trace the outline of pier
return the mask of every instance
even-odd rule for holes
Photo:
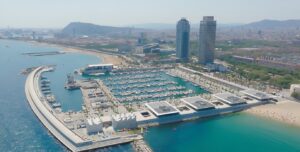
[[[107,78],[82,80],[75,80],[69,77],[67,85],[74,85],[81,90],[84,102],[83,111],[79,112],[62,112],[56,109],[55,95],[51,95],[50,82],[47,78],[42,76],[42,73],[54,70],[48,66],[43,66],[35,69],[28,75],[25,86],[25,91],[29,104],[33,111],[50,133],[68,148],[72,151],[85,151],[95,149],[126,143],[133,142],[134,149],[139,152],[152,152],[151,148],[143,141],[143,136],[135,131],[135,129],[150,126],[191,120],[222,115],[241,111],[252,107],[270,103],[271,96],[254,90],[250,91],[245,88],[225,82],[220,83],[215,79],[206,75],[204,76],[197,73],[190,73],[186,74],[185,69],[169,69],[167,74],[162,71],[156,69],[136,71],[120,71]],[[187,88],[176,83],[173,77],[179,77],[195,84],[194,86],[203,86],[212,90],[200,95],[195,93]],[[170,80],[164,78],[169,77],[168,74],[172,76]],[[208,98],[203,100],[203,96]],[[124,80],[119,77],[126,78]]]
[[[194,90],[189,89],[181,85],[177,83],[179,82],[174,81],[172,77],[168,76],[163,69],[152,68],[138,69],[138,68],[134,70],[130,69],[125,69],[114,71],[108,76],[104,76],[100,79],[103,83],[103,88],[107,88],[109,91],[111,96],[114,96],[114,100],[116,100],[120,103],[130,105],[128,104],[133,104],[160,100],[164,100],[170,98],[177,98],[185,96],[190,96],[195,94]]]
[[[138,152],[153,152],[151,148],[146,144],[144,140],[135,140],[132,144],[135,151]]]
[[[45,100],[38,88],[38,81],[41,73],[47,71],[48,69],[46,68],[40,67],[36,69],[31,73],[30,73],[26,81],[25,90],[26,96],[31,108],[36,115],[47,129],[61,142],[68,148],[73,151],[77,151],[77,146],[81,146],[92,143],[91,142],[91,141],[83,139],[76,134],[70,130],[60,121],[53,115],[53,111],[48,107],[48,109],[45,105]]]
[[[71,126],[67,125],[71,115],[66,113],[57,113],[49,104],[48,98],[52,98],[50,95],[46,98],[40,89],[40,84],[41,74],[52,70],[52,68],[47,66],[43,66],[37,68],[30,73],[27,78],[25,85],[25,93],[29,104],[32,110],[39,119],[44,126],[48,129],[53,136],[70,150],[75,152],[80,151],[84,151],[106,147],[131,142],[138,139],[142,139],[141,135],[133,134],[129,134],[125,132],[121,134],[114,135],[108,132],[107,133],[103,132],[103,137],[100,133],[99,135],[87,136],[84,128],[75,129]],[[81,117],[80,113],[75,114]],[[64,120],[61,119],[64,118]]]
[[[54,55],[65,54],[65,52],[55,51],[49,51],[47,52],[36,52],[28,53],[24,53],[21,55],[35,56],[41,56]]]

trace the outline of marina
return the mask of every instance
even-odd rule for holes
[[[24,89],[25,77],[20,75],[20,71],[29,67],[37,67],[41,65],[57,65],[54,72],[45,73],[40,77],[45,77],[52,82],[49,84],[52,93],[61,104],[63,112],[70,113],[74,121],[76,117],[81,110],[83,105],[81,90],[65,90],[64,85],[67,79],[66,75],[81,67],[85,67],[88,64],[95,64],[99,63],[99,59],[93,56],[78,54],[67,53],[62,55],[52,56],[45,56],[35,57],[20,55],[23,51],[61,51],[62,49],[51,46],[43,45],[32,45],[31,43],[16,41],[1,40],[0,49],[2,53],[0,62],[4,71],[0,76],[1,86],[1,110],[2,126],[0,129],[1,134],[0,151],[69,151],[43,124],[33,113],[23,93]],[[244,112],[239,112],[225,116],[175,123],[153,127],[147,127],[144,131],[144,141],[154,151],[185,151],[189,149],[196,151],[210,151],[219,152],[221,147],[223,151],[270,151],[274,152],[291,151],[299,151],[300,139],[299,128],[279,122],[271,120]],[[131,152],[135,151],[130,144],[121,144],[116,146],[102,148],[98,151],[110,151],[114,152],[123,151]],[[186,83],[193,81],[193,84],[198,84],[198,77],[186,77]],[[141,103],[141,108],[145,116],[153,117],[153,113],[146,110]],[[210,86],[203,81],[200,86],[213,93],[213,89],[209,90]],[[280,99],[278,104],[265,105],[275,107],[283,105]],[[78,128],[74,123],[67,123],[70,128]],[[266,106],[260,106],[252,109],[264,109]],[[204,98],[211,102],[207,93]],[[282,115],[284,119],[289,118],[290,115]],[[75,76],[75,79],[83,79],[79,76]],[[184,84],[180,80],[176,80],[175,82]],[[184,76],[177,71],[180,78]],[[193,110],[192,107],[188,107],[189,111]],[[271,116],[273,111],[268,111]],[[71,120],[66,118],[66,123]],[[109,119],[103,119],[106,123]],[[11,46],[7,49],[5,45]],[[298,108],[295,105],[292,109]],[[230,140],[227,139],[230,135]]]
[[[99,59],[86,55],[69,53],[57,56],[32,57],[20,55],[21,51],[34,50],[39,51],[43,50],[48,51],[54,51],[53,47],[44,46],[35,46],[25,42],[1,40],[0,50],[3,54],[0,61],[4,71],[1,75],[1,100],[2,106],[0,111],[3,119],[2,126],[0,130],[1,134],[0,151],[68,151],[63,144],[48,132],[38,118],[36,118],[23,94],[24,89],[25,77],[19,75],[20,71],[28,67],[34,67],[42,65],[57,65],[55,72],[45,73],[40,77],[46,77],[50,82],[51,92],[61,104],[64,112],[68,113],[71,111],[71,116],[65,115],[66,122],[76,119],[75,115],[81,115],[79,112],[82,108],[83,101],[80,89],[69,91],[64,89],[67,74],[72,72],[79,67],[83,67],[88,64],[95,64],[99,62]],[[287,125],[276,121],[266,119],[244,112],[240,112],[222,117],[215,117],[208,119],[202,119],[180,123],[176,123],[151,127],[144,129],[144,141],[155,151],[184,151],[187,149],[194,151],[220,151],[220,148],[225,151],[261,151],[259,150],[276,152],[289,151],[299,151],[299,128],[291,125]],[[130,144],[122,144],[117,146],[103,148],[99,151],[111,151],[115,152],[124,151],[133,152],[134,150]],[[71,123],[67,123],[70,128],[77,128],[78,126]],[[190,81],[197,85],[197,76],[195,81],[191,77]],[[7,60],[7,56],[11,56],[15,60]],[[215,146],[215,139],[218,139],[218,146]],[[143,115],[148,116],[145,108]],[[209,95],[205,95],[205,99],[209,100]],[[150,111],[148,118],[153,115]],[[54,50],[61,51],[60,47]],[[206,91],[210,85],[206,85]],[[102,122],[108,122],[104,118]],[[227,140],[229,136],[233,140]],[[9,48],[4,47],[9,44]],[[67,61],[77,61],[75,62],[65,62]],[[76,77],[76,79],[81,79],[81,77]],[[182,144],[173,144],[178,142]],[[229,146],[234,143],[235,146]],[[175,82],[181,83],[179,80]],[[204,84],[200,86],[204,88]]]
[[[28,77],[25,90],[27,97],[32,109],[39,118],[43,123],[56,138],[72,151],[82,151],[114,145],[122,143],[125,143],[142,138],[137,135],[133,134],[129,134],[125,132],[119,135],[114,135],[113,133],[114,131],[108,128],[103,128],[103,134],[94,134],[91,136],[88,135],[89,129],[85,127],[89,124],[94,125],[89,123],[89,121],[85,122],[86,117],[85,119],[82,113],[64,113],[55,109],[61,106],[58,102],[52,103],[47,100],[54,96],[52,96],[47,93],[43,92],[39,89],[40,84],[50,84],[50,81],[46,80],[41,80],[40,76],[45,72],[52,71],[51,67],[39,67],[32,72]],[[101,92],[93,92],[94,94],[87,93],[89,97],[92,98],[96,95],[101,97]],[[90,107],[87,107],[89,115],[94,119],[95,114]],[[74,125],[77,126],[79,127],[74,127]]]
[[[64,88],[70,91],[77,89],[81,90],[83,101],[81,112],[62,112],[60,103],[51,92],[51,82],[42,74],[46,72],[54,71],[54,68],[50,66],[44,66],[36,69],[29,75],[28,80],[29,85],[37,79],[39,83],[36,90],[31,88],[32,93],[28,91],[28,100],[40,105],[38,108],[42,114],[47,113],[44,118],[49,120],[43,124],[50,124],[50,126],[45,126],[63,143],[72,151],[82,151],[114,145],[122,143],[132,142],[143,138],[141,132],[132,134],[130,130],[156,125],[178,122],[187,120],[203,118],[240,111],[256,106],[269,103],[272,97],[260,92],[248,89],[244,90],[237,90],[237,88],[232,88],[234,92],[240,92],[237,94],[233,94],[228,92],[218,93],[218,91],[212,92],[204,91],[196,82],[189,82],[189,85],[183,85],[175,81],[175,79],[187,83],[176,74],[168,74],[163,70],[143,69],[137,70],[127,69],[129,70],[122,69],[122,72],[117,72],[107,73],[104,75],[86,79],[76,80],[71,74],[67,75],[67,80]],[[147,145],[133,147],[148,151]],[[239,97],[241,93],[249,97],[246,98]],[[137,73],[143,73],[142,75],[134,76]],[[40,98],[29,98],[36,95]],[[56,128],[56,130],[51,131],[51,128]],[[196,90],[201,88],[203,91]],[[124,90],[119,88],[124,87]]]
[[[100,78],[104,83],[110,90],[120,103],[129,104],[136,102],[140,102],[159,101],[169,99],[182,97],[187,96],[196,95],[195,90],[187,88],[175,82],[173,77],[166,74],[162,69],[158,70],[159,69],[138,69],[134,70],[130,69],[127,70],[123,69],[122,72],[114,72],[108,75],[104,76],[100,76]],[[136,75],[138,73],[142,73],[144,74]]]
[[[50,66],[44,66],[36,69],[28,76],[28,87],[32,87],[29,83],[36,83],[36,78],[38,82],[37,88],[32,88],[28,91],[28,100],[39,105],[38,109],[44,116],[47,122],[43,122],[50,131],[53,134],[72,151],[83,151],[121,144],[143,139],[142,132],[131,133],[134,130],[149,126],[178,122],[227,114],[247,109],[256,106],[269,103],[272,97],[266,94],[249,89],[243,90],[237,90],[237,88],[232,88],[234,94],[228,92],[218,93],[218,91],[212,92],[205,91],[195,82],[188,82],[190,85],[184,85],[173,80],[177,79],[180,82],[188,83],[175,74],[167,74],[165,70],[141,69],[142,70],[122,69],[122,72],[108,73],[102,76],[97,76],[92,78],[77,80],[71,75],[67,75],[67,81],[64,88],[70,91],[76,89],[80,89],[83,99],[82,110],[78,112],[62,112],[61,105],[51,91],[51,81],[42,73],[54,71],[54,68]],[[146,151],[151,150],[144,142],[137,142],[134,147]],[[143,73],[142,75],[129,77],[137,73]],[[31,96],[41,96],[38,98],[29,98]],[[119,87],[126,87],[122,91]],[[248,97],[240,97],[243,94]],[[139,144],[144,143],[143,147]],[[202,89],[200,93],[198,89]]]

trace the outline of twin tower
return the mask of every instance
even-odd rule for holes
[[[198,60],[200,64],[212,64],[214,61],[215,39],[216,41],[216,21],[215,21],[213,16],[205,16],[201,22],[200,21],[199,40],[198,44],[199,46],[197,54]],[[188,61],[189,53],[189,45],[190,29],[190,25],[188,20],[184,18],[183,18],[177,23],[176,32],[176,56],[183,61]]]

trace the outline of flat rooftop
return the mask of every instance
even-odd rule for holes
[[[259,91],[251,89],[247,89],[249,90],[244,90],[240,92],[242,93],[249,96],[259,100],[267,100],[272,98],[272,96],[271,96],[266,93]]]
[[[179,112],[179,110],[177,109],[169,103],[165,101],[160,101],[162,102],[157,102],[147,103],[145,104],[149,110],[155,114],[157,116],[161,116],[173,114],[178,114]]]
[[[223,102],[225,102],[227,104],[232,105],[236,105],[243,104],[247,103],[246,100],[243,99],[233,94],[229,93],[217,93],[219,94],[214,94],[214,98],[215,97]]]
[[[91,64],[87,66],[90,67],[96,67],[109,66],[113,66],[113,64]]]
[[[215,106],[213,104],[206,100],[202,98],[197,96],[198,97],[194,97],[182,98],[181,101],[182,101],[188,105],[189,106],[196,110],[200,110],[211,109],[215,108]]]

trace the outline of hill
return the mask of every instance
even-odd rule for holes
[[[294,29],[298,29],[300,26],[300,20],[286,20],[282,21],[276,20],[264,20],[256,22],[255,22],[240,26],[244,28],[255,29],[268,30],[266,29],[275,30],[279,30]]]
[[[132,32],[133,29],[131,28],[123,27],[119,27],[105,26],[97,25],[89,23],[76,22],[72,22],[62,29],[61,34],[65,36],[80,36],[85,35],[89,36],[114,35],[127,34],[131,32]]]

